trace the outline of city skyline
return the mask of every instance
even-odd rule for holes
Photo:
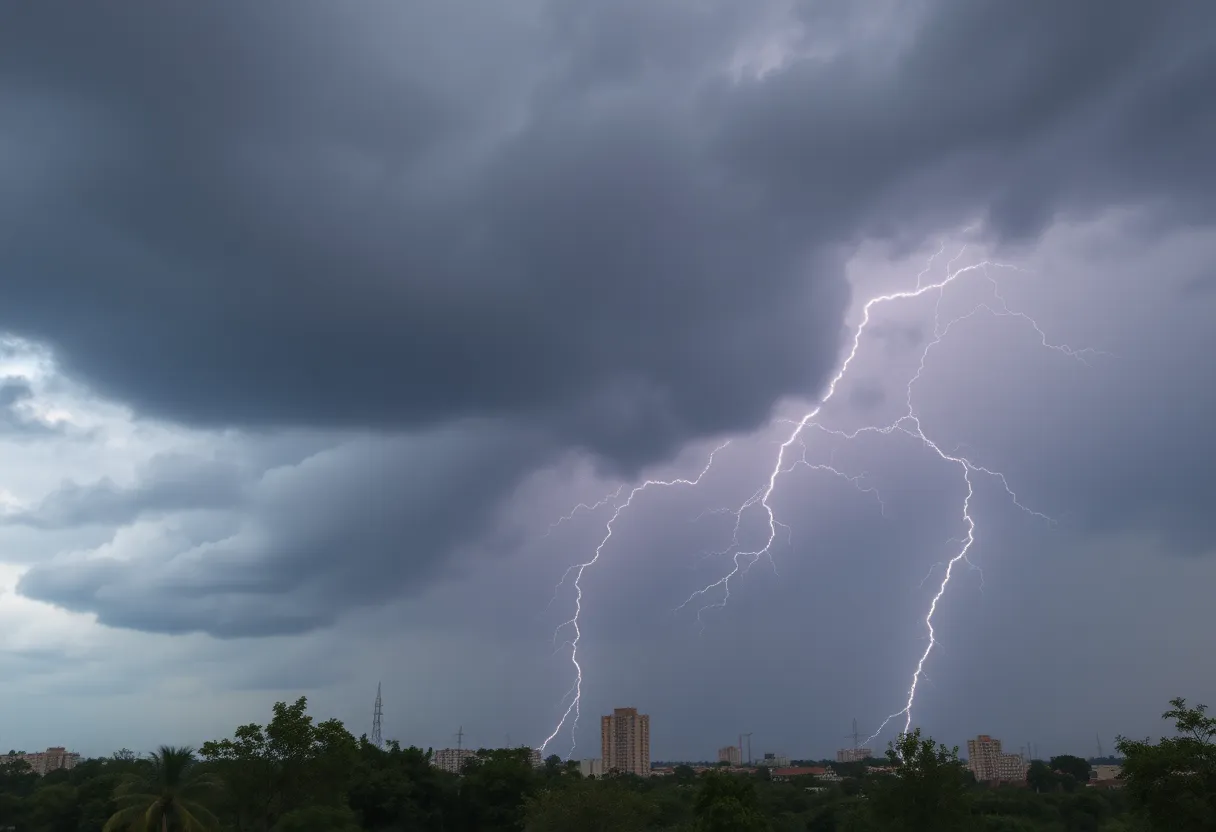
[[[199,742],[269,718],[269,704],[307,695],[311,709],[370,735],[374,686],[383,681],[383,735],[442,749],[461,726],[478,745],[522,744],[582,760],[598,754],[597,718],[630,701],[652,716],[655,757],[708,758],[742,732],[757,751],[834,757],[857,719],[860,743],[880,753],[909,719],[931,737],[960,748],[979,731],[1049,753],[1080,753],[1116,736],[1159,736],[1163,702],[1212,700],[1216,525],[1206,499],[1212,466],[1210,356],[1216,349],[1216,203],[1209,108],[1214,5],[1083,0],[1062,4],[826,3],[798,0],[485,4],[467,15],[442,5],[219,0],[191,8],[86,3],[69,16],[34,2],[0,26],[0,95],[9,113],[0,155],[0,613],[0,744],[31,750],[65,742],[85,755]]]
[[[1002,741],[981,733],[960,746],[961,757],[978,780],[995,771],[1002,775],[1008,775],[1014,764],[1004,758],[1018,758],[1023,769],[1033,759],[1047,759],[1058,754],[1069,754],[1086,759],[1112,759],[1103,750],[1101,736],[1095,736],[1098,754],[1094,755],[1068,751],[1039,756],[1037,743],[1025,743],[1016,753],[1002,752]],[[649,752],[650,715],[639,714],[637,707],[613,708],[613,713],[602,717],[601,754],[593,758],[573,758],[581,765],[584,775],[612,770],[616,752],[605,744],[616,722],[630,723],[637,734],[636,759],[648,758],[649,763],[680,762],[674,759],[664,760]],[[414,746],[432,751],[432,764],[450,773],[458,773],[464,762],[476,756],[478,751],[504,749],[529,751],[534,765],[539,766],[546,758],[538,748],[512,744],[508,733],[503,744],[478,744],[462,725],[453,735],[457,745],[427,745],[392,737],[385,738],[385,742],[395,742],[403,747]],[[752,734],[739,734],[738,743],[718,748],[716,761],[734,766],[787,767],[797,760],[831,762],[831,755],[801,754],[791,755],[765,751],[751,757],[749,746]],[[62,746],[52,746],[43,751],[14,750],[9,754],[0,753],[0,759],[26,759],[37,773],[63,767],[70,768],[84,758],[109,757],[113,753],[142,754],[124,746],[109,753],[81,755]],[[868,759],[883,759],[886,752],[854,746],[835,750],[835,763],[861,762]],[[375,745],[375,729],[383,715],[381,687],[378,683],[372,717],[373,732],[367,735]],[[713,763],[713,756],[683,758],[682,762]],[[361,733],[352,725],[347,727],[356,737]],[[626,749],[625,757],[635,753]]]

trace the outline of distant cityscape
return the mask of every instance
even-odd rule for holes
[[[650,752],[650,716],[633,707],[625,707],[601,717],[601,757],[578,760],[578,767],[584,777],[603,777],[606,773],[647,777],[672,775],[678,766],[687,765],[697,772],[715,769],[742,773],[765,769],[774,781],[809,776],[826,784],[840,781],[844,777],[827,761],[793,761],[786,753],[764,752],[760,757],[752,758],[749,734],[739,734],[737,743],[719,747],[716,766],[707,762],[654,764]],[[978,782],[992,784],[1025,784],[1030,767],[1031,745],[1016,753],[1005,752],[1001,740],[985,733],[967,741],[966,766]],[[869,773],[894,773],[896,767],[877,761],[872,748],[855,746],[836,750],[835,761],[839,766],[863,764]],[[433,750],[432,765],[458,775],[465,761],[477,756],[474,750],[458,747]],[[1091,762],[1089,786],[1097,788],[1116,788],[1122,785],[1120,765]],[[544,763],[540,749],[529,749],[533,765],[541,767]]]
[[[752,772],[765,768],[773,781],[808,776],[827,784],[844,778],[828,761],[793,761],[786,753],[766,752],[753,759],[750,733],[739,734],[736,743],[718,748],[716,766],[708,762],[654,764],[650,749],[650,715],[639,713],[637,707],[623,707],[601,717],[601,757],[578,760],[578,769],[584,777],[602,777],[606,775],[671,776],[679,765],[687,765],[695,772],[715,769],[737,772]],[[1001,740],[986,734],[981,734],[966,742],[967,753],[965,764],[978,782],[993,784],[1026,784],[1034,746],[1025,746],[1017,753],[1005,752]],[[33,753],[13,751],[0,755],[0,765],[24,761],[35,774],[42,775],[58,770],[70,770],[80,762],[81,756],[60,746]],[[877,760],[872,748],[857,745],[857,730],[854,722],[854,747],[837,749],[835,763],[841,766],[864,765],[868,773],[894,773],[895,768]],[[447,773],[460,774],[466,762],[477,757],[477,751],[463,746],[464,730],[457,731],[458,747],[432,749],[431,764]],[[1116,788],[1121,785],[1119,765],[1091,761],[1089,786],[1099,788]],[[381,699],[377,690],[372,741],[380,745]],[[520,745],[519,750],[526,750],[533,766],[540,767],[545,763],[541,750]]]

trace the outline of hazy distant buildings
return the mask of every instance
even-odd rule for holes
[[[968,756],[968,766],[978,782],[1005,781],[1025,781],[1028,767],[1022,754],[1007,754],[1002,752],[1001,741],[986,735],[980,735],[975,739],[967,740]]]
[[[742,757],[740,747],[733,745],[723,747],[718,750],[718,761],[721,763],[727,763],[732,766],[740,766]]]
[[[770,753],[765,753],[762,759],[756,761],[755,766],[773,769],[791,767],[790,759],[787,755]]]
[[[455,774],[459,774],[467,760],[477,758],[477,752],[470,749],[458,748],[460,749],[448,748],[433,751],[431,763],[436,767],[444,771]],[[506,749],[513,751],[526,751],[530,762],[533,766],[538,768],[544,765],[540,750],[523,746],[516,748]]]
[[[476,752],[469,749],[462,749],[446,748],[433,751],[432,763],[435,767],[450,773],[459,774],[464,763],[476,756]]]
[[[64,747],[52,747],[43,752],[0,755],[0,764],[6,764],[19,761],[23,761],[29,764],[34,773],[41,776],[56,770],[66,770],[74,768],[78,763],[80,758],[79,754],[67,751]]]
[[[602,759],[585,759],[580,761],[579,766],[579,770],[583,777],[594,777],[598,778],[602,777],[604,772]]]
[[[636,708],[616,708],[612,715],[601,717],[602,746],[602,766],[605,773],[632,774],[645,777],[650,775],[650,750],[649,715],[639,714]]]
[[[871,748],[853,748],[851,749],[839,749],[836,754],[836,762],[841,763],[861,762],[873,756]]]

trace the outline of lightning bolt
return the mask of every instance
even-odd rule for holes
[[[669,480],[647,480],[631,489],[626,499],[613,507],[613,512],[605,527],[605,534],[591,557],[587,561],[571,566],[564,574],[555,591],[572,575],[575,592],[575,608],[573,616],[555,629],[554,639],[556,643],[558,633],[567,628],[573,629],[574,637],[565,644],[570,648],[570,659],[575,672],[575,683],[562,699],[562,704],[569,703],[554,730],[537,749],[542,753],[564,727],[567,720],[571,721],[571,749],[567,759],[572,758],[576,745],[576,734],[581,706],[582,680],[582,668],[578,660],[578,648],[582,635],[580,623],[583,595],[581,582],[584,572],[598,561],[604,548],[613,536],[615,523],[623,511],[630,506],[637,495],[649,488],[658,487],[669,487],[677,485],[697,486],[709,472],[716,456],[730,444],[729,440],[717,446],[711,454],[701,472],[694,479],[680,478]],[[599,507],[609,504],[614,497],[610,495],[593,505]],[[614,493],[618,495],[625,489],[621,487]]]
[[[707,555],[731,555],[732,567],[725,575],[690,594],[677,611],[719,589],[722,597],[701,607],[696,614],[699,623],[707,610],[725,607],[730,598],[731,582],[764,557],[773,563],[772,552],[779,528],[790,529],[778,520],[771,501],[781,476],[802,465],[838,476],[864,492],[873,492],[884,510],[880,494],[861,483],[865,475],[850,476],[829,464],[815,464],[808,461],[805,434],[811,428],[849,441],[863,434],[890,435],[899,432],[915,439],[946,463],[958,469],[965,490],[960,513],[965,532],[952,556],[944,562],[945,571],[925,614],[927,645],[916,663],[903,708],[887,716],[867,742],[879,737],[891,721],[904,716],[904,732],[910,730],[917,689],[925,675],[925,666],[938,642],[933,620],[960,560],[977,570],[968,557],[976,541],[977,525],[971,511],[977,474],[997,481],[1015,507],[1050,524],[1051,518],[1023,504],[1003,473],[977,463],[957,449],[949,452],[925,433],[914,404],[914,392],[931,354],[956,325],[984,312],[995,317],[1013,317],[1029,325],[1039,337],[1041,345],[1084,363],[1087,356],[1108,354],[1051,342],[1040,326],[1028,315],[1009,307],[989,269],[1021,270],[1017,267],[987,260],[954,269],[965,253],[966,245],[946,264],[945,277],[926,283],[935,261],[946,251],[944,242],[918,275],[913,289],[874,296],[866,301],[844,358],[816,405],[799,420],[785,420],[794,427],[779,447],[768,481],[736,509],[710,512],[734,514],[735,522],[730,546]],[[894,422],[886,426],[870,425],[848,431],[827,428],[815,420],[833,398],[859,352],[874,310],[881,305],[920,298],[936,292],[933,336],[922,351],[918,367],[906,388],[906,412]],[[614,523],[639,492],[652,485],[697,484],[713,464],[713,455],[696,480],[648,481],[634,488],[625,502],[615,506],[604,537],[590,561],[572,566],[562,580],[575,571],[576,605],[574,617],[557,628],[574,627],[575,637],[569,644],[576,673],[575,685],[562,701],[574,696],[553,733],[541,744],[542,751],[561,730],[573,711],[572,735],[577,723],[582,677],[577,658],[582,593],[579,581],[585,569],[596,562],[612,534]],[[981,276],[992,285],[992,303],[979,303],[967,313],[942,323],[941,304],[947,288],[968,276]],[[761,547],[744,551],[739,542],[741,517],[758,505],[763,509],[769,532]],[[795,458],[792,448],[800,447],[803,453]],[[595,506],[609,502],[610,495]]]

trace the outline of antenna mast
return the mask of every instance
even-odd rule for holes
[[[1098,757],[1101,758],[1105,758],[1105,757],[1100,737],[1096,732],[1095,737],[1097,743]]]
[[[462,744],[464,732],[463,731],[463,727],[461,726],[458,731],[456,735],[458,743],[458,755],[462,748]]]
[[[856,751],[859,749],[859,737],[860,737],[858,729],[857,721],[855,717],[852,721],[852,734],[850,735],[853,741],[853,750]]]
[[[378,748],[383,748],[382,729],[382,708],[381,683],[378,682],[374,710],[371,743]]]

